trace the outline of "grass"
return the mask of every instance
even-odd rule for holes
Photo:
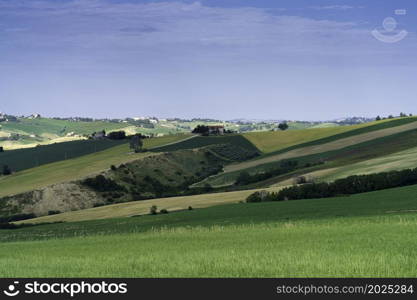
[[[15,172],[62,160],[70,159],[97,152],[119,145],[128,143],[124,140],[109,140],[83,140],[59,143],[30,148],[6,151],[0,154],[0,165],[7,165]]]
[[[185,149],[190,149],[202,147],[210,145],[221,144],[230,144],[241,147],[248,150],[253,151],[259,151],[254,145],[241,135],[237,135],[233,135],[215,136],[197,136],[191,139],[188,139],[182,142],[170,145],[159,147],[154,149],[154,151],[173,151]]]
[[[152,152],[140,153],[136,154],[131,152],[127,143],[98,152],[72,159],[64,160],[21,171],[9,176],[4,176],[0,177],[0,197],[24,192],[50,185],[62,182],[74,180],[92,174],[108,169],[113,165],[117,165],[155,154]],[[151,148],[181,140],[187,137],[186,135],[175,135],[149,139],[144,140],[144,148]]]
[[[250,204],[234,204],[161,215],[44,225],[13,230],[2,230],[0,249],[0,276],[7,277],[413,277],[417,276],[417,242],[415,238],[417,231],[417,202],[415,198],[417,186],[408,187],[338,198]]]

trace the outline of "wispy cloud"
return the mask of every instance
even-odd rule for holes
[[[318,10],[347,10],[357,8],[363,8],[361,7],[356,7],[348,5],[329,5],[325,6],[312,6],[311,8]]]

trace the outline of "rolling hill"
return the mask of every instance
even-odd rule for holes
[[[136,154],[131,151],[128,144],[121,145],[112,147],[108,149],[71,159],[63,160],[21,171],[6,177],[1,175],[0,180],[0,197],[24,192],[65,181],[69,181],[87,176],[88,175],[97,173],[110,168],[111,165],[117,165],[142,158],[151,155],[155,154],[151,152],[141,153]],[[185,135],[174,135],[157,138],[144,139],[144,147],[150,149],[161,145],[174,143],[174,142],[189,138]],[[24,154],[29,153],[33,150],[18,150]],[[56,147],[62,151],[61,145],[54,145],[50,147]],[[8,152],[0,153],[0,158],[4,154]],[[15,156],[14,159],[19,159],[19,156]]]
[[[417,204],[415,200],[416,186],[408,187],[338,198],[251,204],[232,204],[181,212],[148,216],[52,224],[11,230],[2,230],[0,250],[4,254],[0,264],[0,274],[4,277],[22,276],[27,277],[127,277],[131,276],[146,277],[339,277],[343,276],[368,277],[416,277],[417,264],[414,258],[417,254],[415,245]]]

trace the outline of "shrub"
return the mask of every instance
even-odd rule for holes
[[[272,198],[273,194],[266,191],[258,191],[254,193],[247,197],[246,202],[251,203],[263,202],[267,201],[271,201],[273,200]]]
[[[9,166],[8,165],[4,165],[3,167],[2,174],[5,175],[10,175],[12,172]]]
[[[194,207],[190,206],[189,205],[188,210],[193,210],[193,208]]]
[[[117,170],[116,166],[112,165],[111,164],[111,169],[112,171],[116,171]]]
[[[168,210],[167,209],[163,209],[159,211],[161,212],[159,213],[164,214],[168,214]]]
[[[107,133],[107,138],[114,140],[122,140],[126,138],[126,134],[125,131],[116,131],[112,132],[111,131],[108,135]]]
[[[158,206],[154,205],[152,207],[151,205],[150,212],[151,215],[156,215],[157,213],[157,207]]]
[[[122,186],[118,184],[113,180],[106,177],[100,174],[95,177],[85,179],[85,180],[81,181],[82,184],[87,186],[99,192],[114,191],[126,191],[126,189]]]
[[[48,210],[48,215],[54,215],[59,214],[62,212],[58,210],[50,210],[49,212]]]
[[[18,221],[22,220],[31,219],[36,217],[36,215],[32,213],[28,214],[18,214],[5,217],[0,217],[0,223],[5,223]]]

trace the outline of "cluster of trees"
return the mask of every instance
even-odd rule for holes
[[[417,168],[399,171],[395,171],[380,173],[365,175],[356,175],[334,181],[330,183],[315,183],[307,184],[286,188],[276,193],[268,193],[268,195],[253,194],[247,198],[247,202],[276,201],[323,198],[332,197],[362,193],[386,189],[417,184]]]
[[[192,133],[196,134],[207,135],[209,134],[209,127],[205,125],[198,125],[193,129]]]
[[[112,132],[111,132],[107,134],[107,138],[113,140],[121,140],[126,139],[126,135],[125,131],[114,131]]]
[[[278,127],[279,129],[283,131],[287,130],[289,127],[289,125],[285,122],[281,123],[278,125]]]
[[[134,150],[135,153],[138,153],[142,151],[143,147],[143,142],[142,140],[147,137],[140,134],[136,134],[132,136],[131,135],[129,144],[131,149]]]
[[[394,115],[390,115],[387,117],[382,117],[378,115],[375,120],[378,121],[387,119],[391,119],[395,118]],[[410,113],[411,114],[408,114],[401,112],[399,116],[400,117],[411,117],[414,115]]]
[[[97,175],[96,177],[88,178],[85,179],[81,181],[82,184],[87,186],[99,192],[116,191],[126,192],[126,189],[122,186],[118,184],[113,180],[102,175]]]
[[[258,173],[252,175],[245,171],[241,172],[236,180],[235,185],[247,185],[253,183],[262,181],[270,178],[288,173],[301,168],[310,167],[316,165],[322,164],[325,162],[308,163],[304,165],[300,165],[298,161],[285,160],[281,161],[279,167],[271,169],[263,173]]]

